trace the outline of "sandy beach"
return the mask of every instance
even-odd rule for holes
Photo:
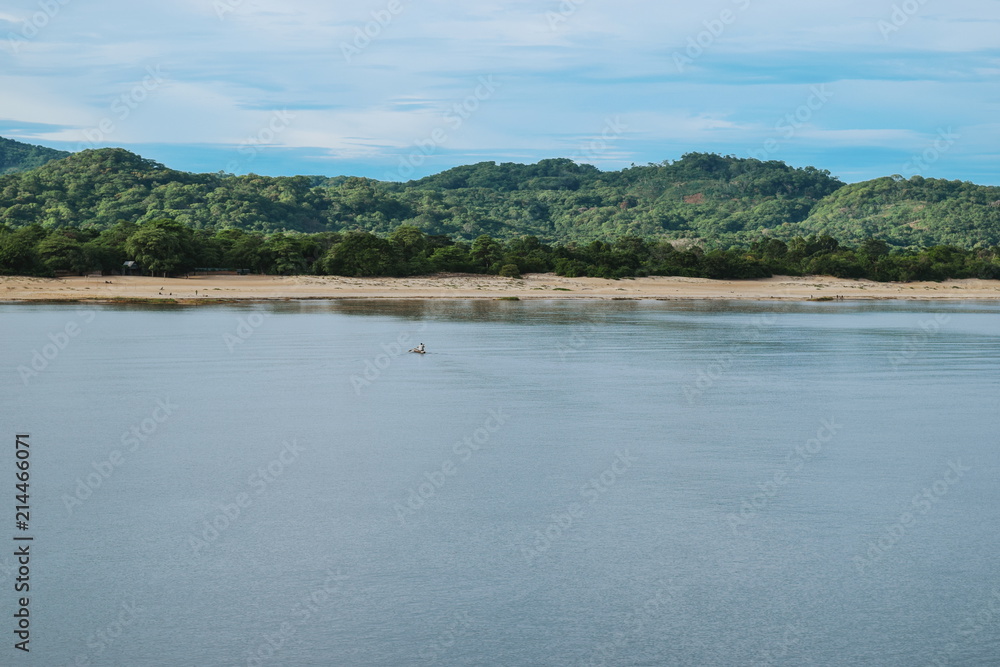
[[[516,298],[523,299],[687,299],[790,300],[957,299],[1000,299],[1000,281],[960,280],[942,282],[882,283],[815,276],[799,277],[778,276],[762,280],[732,281],[677,277],[656,277],[616,280],[593,278],[565,278],[550,274],[530,274],[519,280],[477,275],[442,274],[433,276],[404,278],[356,278],[304,276],[193,276],[189,278],[111,277],[70,277],[54,279],[23,277],[0,277],[0,301],[105,301],[150,300],[181,303],[210,303],[234,300],[277,300],[357,298],[430,299],[438,298],[477,299]]]

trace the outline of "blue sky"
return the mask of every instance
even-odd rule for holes
[[[1000,186],[1000,0],[844,0],[834,3],[769,0],[712,0],[698,3],[663,0],[600,0],[447,2],[432,0],[166,0],[148,5],[116,0],[7,0],[0,12],[0,135],[67,150],[119,145],[177,169],[242,173],[356,175],[400,181],[483,160],[526,162],[565,156],[606,169],[671,160],[693,150],[819,166],[848,182],[895,174],[966,180]]]

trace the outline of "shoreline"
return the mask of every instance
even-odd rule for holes
[[[679,277],[652,277],[615,280],[596,278],[567,278],[549,274],[526,274],[521,280],[470,274],[443,274],[403,278],[353,278],[329,276],[193,276],[189,278],[156,278],[132,276],[76,277],[54,278],[0,277],[0,303],[63,302],[71,303],[140,303],[178,305],[273,301],[357,299],[433,299],[580,300],[778,300],[801,301],[910,300],[1000,300],[1000,281],[969,279],[940,282],[882,283],[866,280],[839,279],[826,276],[778,277],[753,280],[719,280]]]

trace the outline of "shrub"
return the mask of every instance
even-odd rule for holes
[[[498,274],[499,276],[504,277],[519,279],[522,277],[516,264],[504,264],[501,268]]]

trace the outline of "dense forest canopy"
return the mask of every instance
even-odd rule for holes
[[[405,223],[429,234],[469,242],[484,234],[506,241],[529,235],[548,243],[611,242],[626,235],[649,239],[689,239],[711,248],[750,243],[764,236],[783,240],[825,233],[847,243],[859,243],[872,236],[899,248],[946,244],[969,249],[1000,244],[1000,188],[936,179],[887,177],[848,186],[819,168],[794,168],[783,163],[691,152],[678,160],[605,172],[567,159],[548,159],[532,165],[488,162],[458,167],[408,183],[381,182],[368,178],[303,176],[283,177],[178,172],[119,148],[82,151],[28,171],[0,176],[0,223],[13,228],[39,223],[44,229],[71,228],[105,230],[121,221],[140,223],[167,217],[196,229],[240,229],[245,231],[318,233],[364,230],[386,235]]]
[[[27,144],[0,137],[0,175],[30,170],[41,166],[50,161],[67,157],[70,153],[49,148]]]
[[[223,268],[279,275],[405,276],[445,272],[493,274],[514,278],[524,273],[554,272],[568,277],[587,276],[610,278],[657,275],[669,275],[726,279],[745,279],[784,275],[820,274],[885,281],[936,280],[952,278],[1000,278],[1000,247],[967,250],[951,246],[936,246],[921,250],[893,250],[885,242],[871,238],[856,246],[844,246],[831,236],[796,237],[788,241],[764,237],[748,246],[710,249],[684,243],[624,236],[613,242],[595,241],[583,244],[549,245],[530,235],[507,241],[483,235],[469,243],[441,235],[430,235],[411,225],[401,225],[385,237],[366,231],[267,234],[236,229],[200,230],[168,218],[138,223],[122,221],[104,230],[68,228],[47,229],[36,223],[15,229],[0,226],[0,274],[51,276],[96,272],[119,273],[126,261],[136,261],[145,275],[179,275],[201,268]]]
[[[120,271],[125,260],[136,260],[146,274],[175,275],[201,267],[238,269],[270,274],[407,275],[435,272],[470,272],[516,276],[525,272],[554,272],[568,276],[620,277],[658,275],[740,278],[819,273],[843,277],[894,280],[1000,277],[1000,188],[955,181],[894,176],[848,185],[817,168],[794,168],[783,163],[691,152],[678,160],[606,172],[565,159],[550,159],[531,164],[481,162],[402,184],[352,177],[198,174],[176,171],[122,149],[89,150],[61,157],[18,143],[14,143],[15,169],[42,161],[36,168],[0,176],[0,274],[42,275]]]

